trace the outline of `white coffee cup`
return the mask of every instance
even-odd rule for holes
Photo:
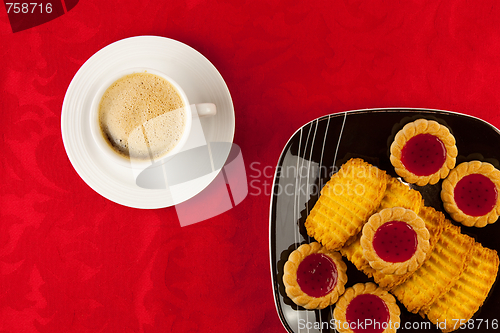
[[[135,169],[144,169],[156,162],[170,159],[182,150],[188,139],[191,132],[193,117],[197,117],[212,116],[216,114],[216,106],[212,103],[202,103],[191,105],[184,91],[178,83],[160,71],[148,68],[132,68],[126,70],[120,71],[109,77],[103,85],[99,88],[92,101],[90,113],[90,128],[94,141],[102,153],[111,161],[120,165]],[[133,159],[122,156],[113,149],[104,135],[100,125],[99,114],[100,105],[102,98],[106,91],[114,82],[127,75],[135,73],[147,73],[156,75],[166,80],[176,89],[178,94],[181,98],[184,106],[184,130],[177,144],[169,151],[161,156],[155,157],[152,156],[148,159]],[[143,128],[138,127],[138,135],[144,134],[147,135]],[[147,121],[149,122],[162,120],[160,116]]]

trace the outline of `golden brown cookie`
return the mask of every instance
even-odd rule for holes
[[[283,279],[286,293],[294,303],[307,309],[322,309],[335,303],[340,295],[344,293],[347,280],[346,270],[347,268],[341,257],[340,253],[329,251],[319,243],[315,242],[309,244],[304,244],[299,247],[290,254],[288,260],[284,266],[284,272]]]
[[[441,212],[435,210],[431,207],[424,206],[421,194],[396,178],[387,175],[387,186],[379,210],[386,208],[401,207],[415,211],[418,216],[422,218],[430,234],[430,242],[431,248],[426,255],[429,256],[441,234],[443,228],[444,216]],[[341,254],[354,264],[356,268],[364,273],[369,277],[373,277],[375,282],[383,289],[389,290],[405,281],[411,273],[403,274],[405,275],[384,274],[373,269],[363,255],[363,251],[360,242],[361,233],[359,233],[351,243],[347,244],[340,249]]]
[[[470,258],[472,247],[474,243],[474,239],[460,232],[460,228],[450,223],[447,219],[444,228],[444,229],[431,254],[421,267],[416,271],[403,283],[390,290],[408,310],[413,313],[417,313],[423,308],[431,304],[450,289],[465,269]]]
[[[330,250],[334,251],[338,250],[349,240],[359,232],[364,224],[379,206],[385,191],[387,181],[385,172],[359,158],[351,159],[341,166],[339,172],[335,173],[323,188],[319,198],[307,218],[305,224],[308,236],[312,237]]]
[[[484,248],[481,244],[476,242],[473,247],[468,264],[465,269],[451,289],[434,302],[428,307],[422,309],[421,314],[425,314],[430,321],[435,324],[441,323],[442,332],[449,332],[458,329],[462,323],[467,322],[477,311],[484,302],[492,286],[496,279],[499,263],[499,258],[497,252],[488,248]]]
[[[423,201],[421,193],[409,187],[408,184],[401,182],[400,180],[389,175],[387,175],[387,184],[385,192],[378,210],[381,210],[385,208],[401,207],[412,210],[418,214],[420,208],[423,204]]]
[[[371,216],[363,228],[360,243],[363,250],[363,255],[369,263],[372,268],[384,274],[391,274],[402,275],[417,270],[426,258],[426,255],[430,248],[429,240],[430,236],[424,222],[414,211],[400,207],[386,208]]]
[[[343,255],[355,265],[357,269],[363,272],[369,277],[373,277],[374,281],[382,288],[386,290],[391,290],[408,279],[413,272],[410,272],[403,275],[385,274],[373,269],[363,255],[363,250],[360,244],[360,234],[358,239],[350,245],[343,247],[340,251]],[[446,222],[444,214],[431,207],[421,206],[418,215],[424,222],[430,234],[429,245],[430,243],[430,248],[425,259],[429,258],[435,246],[443,231]]]
[[[500,214],[500,197],[498,194],[500,190],[500,171],[495,168],[489,163],[476,161],[462,163],[452,170],[447,178],[443,181],[441,195],[444,207],[454,220],[461,223],[466,226],[484,227],[488,224],[496,222]]]
[[[420,186],[428,184],[434,184],[447,176],[449,172],[455,165],[458,152],[455,142],[455,138],[446,127],[433,120],[419,119],[415,121],[407,124],[397,133],[393,142],[390,148],[390,160],[395,169],[396,173],[410,183],[414,183]]]
[[[342,333],[350,333],[359,332],[363,330],[381,330],[382,333],[390,333],[395,332],[400,325],[400,310],[394,297],[386,291],[378,287],[373,282],[355,284],[353,287],[347,288],[345,292],[339,299],[333,313],[337,330]],[[357,325],[363,325],[362,327]]]

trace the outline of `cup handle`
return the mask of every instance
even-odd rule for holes
[[[197,109],[196,110],[199,117],[213,116],[216,115],[216,105],[212,103],[199,103],[197,104],[191,105],[191,108]]]

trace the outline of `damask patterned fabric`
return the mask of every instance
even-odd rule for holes
[[[264,333],[285,332],[275,309],[269,266],[269,202],[274,169],[281,150],[294,131],[308,121],[327,114],[361,108],[388,107],[418,107],[449,110],[476,116],[500,128],[500,23],[500,5],[495,1],[310,1],[258,0],[252,1],[202,0],[109,2],[92,0],[64,2],[63,10],[52,20],[17,32],[7,13],[8,5],[0,9],[0,134],[2,153],[0,203],[0,332],[255,332]],[[182,227],[173,207],[151,210],[132,209],[109,201],[92,190],[76,173],[66,154],[61,135],[61,106],[70,81],[85,61],[103,47],[118,40],[137,35],[155,35],[176,39],[198,50],[214,64],[224,78],[233,98],[236,123],[234,143],[241,148],[249,186],[246,198],[231,210],[202,222]]]

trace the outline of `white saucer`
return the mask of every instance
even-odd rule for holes
[[[191,181],[176,185],[176,189],[145,189],[136,185],[134,174],[130,168],[108,163],[92,139],[89,126],[89,116],[91,101],[97,90],[111,73],[132,67],[149,67],[165,73],[181,85],[191,103],[202,103],[207,102],[216,103],[218,115],[202,119],[205,137],[210,142],[225,142],[232,143],[235,129],[234,110],[230,93],[222,77],[215,67],[199,52],[182,43],[168,38],[153,36],[138,36],[118,41],[103,48],[86,61],[76,74],[68,87],[62,107],[61,126],[63,141],[69,160],[82,179],[93,189],[104,197],[119,204],[130,207],[148,209],[162,208],[172,206],[187,200],[202,191],[216,177],[218,172],[214,172]]]

